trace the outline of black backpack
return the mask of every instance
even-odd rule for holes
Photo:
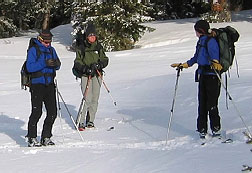
[[[36,75],[37,72],[33,73],[28,72],[27,68],[26,67],[27,57],[26,59],[22,66],[21,71],[21,89],[22,89],[26,90],[28,86],[29,88],[31,84],[31,78]],[[37,56],[36,60],[38,59],[41,53],[41,52],[38,46],[35,42],[36,38],[31,38],[29,44],[27,51],[28,54],[28,52],[31,47],[35,47],[36,49],[36,58]]]

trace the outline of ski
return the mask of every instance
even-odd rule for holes
[[[243,134],[246,135],[244,136],[248,138],[249,139],[245,142],[248,144],[252,144],[252,138],[248,132],[244,131]]]
[[[247,165],[243,165],[243,170],[242,168],[243,173],[245,171],[252,171],[252,167]]]
[[[228,138],[224,140],[223,139],[222,143],[232,143],[234,141],[230,138]]]
[[[78,128],[78,130],[82,132],[82,131],[86,131],[99,130],[98,128],[94,127],[90,128],[86,127],[82,128]],[[111,131],[115,129],[115,127],[113,126],[109,126],[111,127],[106,128],[106,131]]]
[[[220,138],[216,136],[212,136],[211,134],[208,134],[204,137],[206,138],[200,138],[201,142],[201,145],[210,144],[208,143],[213,143],[218,140],[218,142],[221,138]],[[217,140],[215,140],[216,138]]]
[[[114,126],[112,126],[108,128],[107,131],[110,131],[114,129]]]
[[[200,138],[201,140],[201,145],[204,145],[208,143],[214,143],[216,141],[222,141],[220,142],[225,144],[228,143],[232,143],[233,141],[233,140],[230,136],[228,139],[225,131],[222,131],[221,135],[214,135],[208,134],[204,137],[206,138]]]
[[[85,127],[79,127],[78,130],[80,131],[84,131],[85,129]]]

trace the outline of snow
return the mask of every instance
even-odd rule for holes
[[[52,141],[56,142],[56,146],[35,148],[28,148],[24,137],[27,132],[27,125],[30,112],[30,93],[20,89],[20,68],[26,57],[26,51],[30,37],[36,37],[36,32],[29,32],[26,36],[4,39],[0,39],[0,142],[0,164],[1,172],[10,173],[15,172],[19,173],[46,172],[50,173],[60,172],[69,173],[67,172],[118,173],[214,173],[236,173],[241,171],[243,164],[252,164],[252,159],[250,150],[251,146],[245,143],[246,139],[241,133],[246,130],[240,116],[244,119],[247,126],[251,129],[252,122],[251,109],[250,105],[252,101],[251,60],[252,52],[251,11],[243,11],[233,15],[234,21],[229,23],[223,23],[211,24],[212,27],[221,27],[229,25],[237,28],[241,35],[236,47],[240,78],[236,74],[236,66],[232,68],[229,80],[229,91],[239,112],[237,112],[233,104],[229,100],[229,110],[226,109],[225,94],[223,89],[219,101],[219,108],[222,119],[222,126],[228,136],[232,137],[235,142],[228,144],[223,144],[219,141],[210,140],[208,144],[202,145],[196,132],[197,104],[197,85],[194,81],[194,73],[196,65],[181,72],[177,93],[169,138],[166,145],[166,136],[176,78],[176,70],[170,67],[170,63],[186,61],[193,55],[197,39],[192,27],[197,19],[189,19],[153,22],[146,25],[156,28],[155,32],[145,34],[143,38],[138,42],[138,49],[106,53],[110,59],[109,66],[105,69],[106,73],[104,80],[113,98],[117,103],[116,107],[107,92],[102,85],[98,111],[95,122],[96,129],[81,132],[84,142],[79,136],[62,101],[60,101],[62,119],[58,118],[54,124]],[[62,62],[62,66],[57,75],[58,88],[71,114],[75,119],[81,100],[80,81],[76,81],[71,71],[75,54],[66,50],[66,46],[70,45],[71,39],[70,32],[72,31],[70,25],[64,25],[51,30],[55,36],[53,44]],[[45,114],[45,110],[38,124],[38,136],[40,136]]]

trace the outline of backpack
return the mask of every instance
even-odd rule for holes
[[[238,41],[240,35],[236,29],[230,26],[228,26],[224,28],[215,29],[217,28],[212,29],[216,34],[217,35],[212,38],[215,38],[218,43],[220,52],[220,64],[221,64],[223,68],[221,71],[221,73],[228,71],[231,66],[232,66],[235,55],[235,47],[234,43]],[[207,48],[207,43],[210,39],[209,37],[208,40],[206,42],[206,46]]]
[[[26,69],[27,57],[21,68],[21,89],[22,89],[26,90],[28,86],[29,88],[31,84],[31,80],[32,76],[35,76],[37,72],[33,73],[28,72],[27,67]],[[28,54],[28,52],[31,47],[35,47],[36,49],[36,54],[37,58],[36,60],[38,59],[41,53],[41,52],[38,46],[35,42],[36,38],[31,38],[28,46],[27,52]]]
[[[220,61],[219,61],[223,68],[222,69],[220,72],[221,73],[227,72],[231,67],[232,66],[235,55],[235,47],[234,43],[238,41],[240,35],[236,29],[230,26],[228,26],[224,28],[215,29],[217,28],[211,29],[217,34],[214,37],[218,43],[219,47],[219,51],[220,51],[219,55],[220,57]],[[225,82],[226,98],[226,106],[228,110],[228,104],[227,99],[228,95],[227,90],[228,85],[227,78],[227,74],[225,74]],[[238,69],[237,67],[237,69],[237,74],[239,78]],[[209,37],[207,41],[209,41],[210,39]],[[206,43],[206,48],[207,46],[207,42]],[[209,50],[207,49],[206,49],[207,51]]]

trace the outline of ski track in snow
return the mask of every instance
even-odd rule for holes
[[[113,143],[107,142],[100,140],[85,140],[82,142],[78,135],[77,131],[72,132],[67,134],[67,136],[64,136],[64,140],[68,139],[70,142],[63,141],[63,136],[59,137],[55,140],[56,144],[55,146],[48,146],[36,147],[30,148],[26,146],[20,146],[20,145],[8,142],[9,143],[2,143],[0,146],[0,153],[17,153],[21,152],[26,155],[32,155],[44,152],[49,153],[57,152],[61,152],[67,149],[79,148],[90,149],[97,152],[105,150],[117,150],[130,149],[145,150],[164,151],[168,152],[172,150],[181,149],[186,149],[188,150],[197,149],[200,147],[217,147],[220,145],[235,145],[243,143],[247,140],[241,135],[242,129],[231,130],[233,131],[232,136],[234,140],[232,143],[223,144],[220,139],[215,138],[211,139],[207,138],[206,140],[206,144],[202,146],[202,140],[197,137],[196,133],[194,137],[190,136],[177,137],[173,139],[166,141],[139,142],[135,142]],[[107,129],[93,129],[91,130],[86,130],[80,134],[84,135],[90,133],[98,133]],[[231,134],[229,133],[226,135],[230,136]],[[73,143],[73,136],[75,141]],[[108,131],[107,133],[112,133]]]

